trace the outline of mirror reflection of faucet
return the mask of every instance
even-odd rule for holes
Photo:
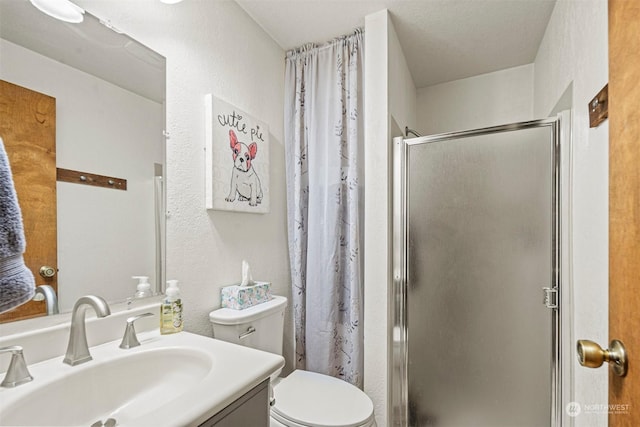
[[[40,285],[36,287],[36,293],[32,299],[35,301],[45,301],[46,307],[46,315],[48,316],[52,315],[59,314],[59,309],[57,296],[55,290],[49,285]]]

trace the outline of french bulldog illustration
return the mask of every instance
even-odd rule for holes
[[[229,130],[230,145],[234,164],[232,171],[230,194],[224,199],[228,202],[233,202],[236,198],[236,192],[240,201],[249,201],[249,206],[255,206],[262,201],[263,194],[260,180],[252,165],[252,161],[257,156],[257,143],[252,143],[248,145],[238,141],[236,134],[233,130]]]

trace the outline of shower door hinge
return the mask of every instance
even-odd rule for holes
[[[552,309],[558,309],[558,292],[557,288],[543,287],[543,303],[547,308]]]

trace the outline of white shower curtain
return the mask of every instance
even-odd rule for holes
[[[341,378],[362,388],[363,370],[363,299],[361,259],[362,253],[362,169],[361,165],[363,141],[362,119],[363,35],[358,29],[353,35],[340,38],[320,47],[308,45],[287,53],[285,84],[285,145],[288,211],[288,224],[295,334],[296,367]]]

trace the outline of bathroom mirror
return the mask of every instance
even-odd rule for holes
[[[5,87],[54,98],[55,152],[43,148],[55,161],[52,191],[57,215],[52,222],[56,232],[53,245],[57,245],[50,267],[54,267],[52,279],[40,273],[40,266],[29,265],[36,279],[36,285],[56,284],[60,313],[69,312],[79,296],[93,293],[102,296],[111,303],[123,301],[135,295],[137,282],[131,276],[149,276],[153,291],[159,291],[164,280],[164,226],[165,102],[165,58],[86,11],[83,22],[76,24],[59,21],[39,11],[26,0],[2,0],[0,6],[0,79]],[[16,183],[20,178],[15,175],[43,167],[37,158],[30,160],[34,165],[14,168],[11,149],[5,134],[4,138]],[[14,101],[29,97],[11,93],[1,111],[5,122],[12,115]],[[31,248],[48,244],[41,242],[43,234],[28,229],[26,258]],[[22,203],[21,189],[15,184],[26,223],[31,205]],[[17,320],[39,315],[5,317],[1,321]],[[11,126],[3,126],[2,131],[9,134]],[[36,187],[28,176],[28,188]]]

